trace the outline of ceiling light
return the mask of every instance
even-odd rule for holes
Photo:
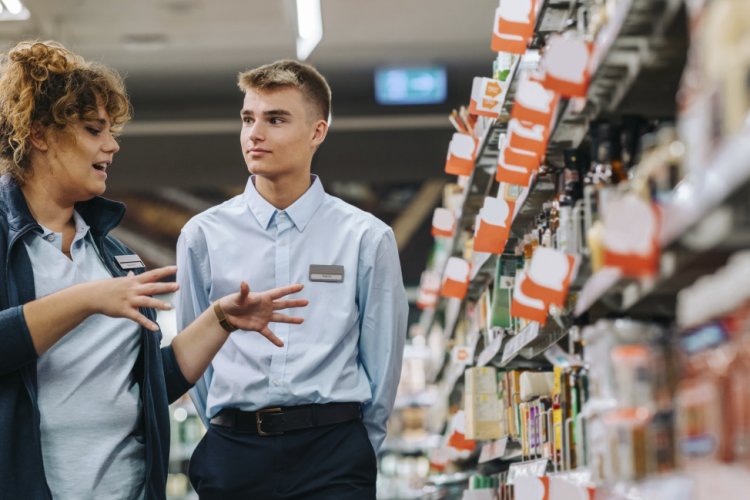
[[[3,2],[10,13],[14,15],[18,15],[24,8],[22,3],[18,0],[3,0]]]
[[[16,16],[23,12],[24,8],[23,4],[18,0],[3,0],[3,4],[5,4],[5,8],[13,15]]]
[[[27,20],[30,16],[29,12],[20,0],[2,0],[2,4],[0,10],[0,20],[4,21],[17,20]]]
[[[296,0],[297,22],[297,59],[302,60],[307,59],[322,38],[323,34],[320,0]]]
[[[167,38],[163,33],[158,33],[144,32],[142,33],[133,33],[125,35],[122,38],[123,43],[125,48],[130,51],[156,51],[161,50],[166,46]]]

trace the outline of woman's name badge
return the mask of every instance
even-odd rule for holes
[[[145,268],[145,265],[141,259],[137,254],[131,254],[129,255],[114,256],[117,262],[121,269],[126,270]]]
[[[342,283],[344,279],[344,267],[339,265],[310,265],[309,272],[309,278],[311,282],[321,282]]]

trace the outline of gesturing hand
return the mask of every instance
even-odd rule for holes
[[[249,285],[243,281],[240,286],[240,292],[225,296],[220,300],[220,304],[230,323],[239,329],[250,331],[257,331],[277,346],[282,347],[283,343],[268,327],[269,322],[300,324],[304,321],[299,317],[293,317],[275,312],[283,309],[307,306],[308,301],[303,299],[278,300],[286,296],[303,290],[303,285],[297,284],[280,287],[257,293],[250,292]]]
[[[173,292],[178,289],[178,284],[173,282],[159,282],[163,278],[176,274],[177,266],[167,266],[149,271],[136,276],[131,272],[125,277],[113,278],[90,283],[94,288],[94,302],[97,306],[97,311],[108,316],[131,319],[152,331],[158,330],[159,326],[140,313],[139,308],[154,308],[162,310],[169,310],[173,307],[169,303],[150,297],[155,295]]]

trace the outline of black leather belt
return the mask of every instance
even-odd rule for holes
[[[232,429],[234,431],[255,434],[263,436],[285,434],[283,433],[317,427],[342,423],[362,418],[361,403],[328,403],[285,407],[267,408],[253,412],[244,411],[228,408],[223,410],[218,414],[210,419],[211,424]]]

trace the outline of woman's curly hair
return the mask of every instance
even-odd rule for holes
[[[86,61],[80,56],[71,52],[56,42],[25,41],[19,43],[5,55],[0,63],[0,174],[9,173],[18,183],[23,183],[29,173],[30,140],[32,125],[37,123],[44,127],[53,127],[60,131],[66,131],[66,127],[81,120],[98,118],[98,104],[102,105],[111,119],[113,128],[117,131],[131,118],[131,107],[121,76],[113,70],[100,64]]]

